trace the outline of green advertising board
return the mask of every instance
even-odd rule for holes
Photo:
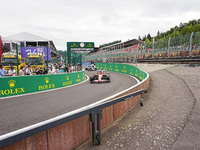
[[[67,42],[67,50],[68,64],[71,65],[71,61],[72,51],[74,51],[79,52],[77,51],[87,52],[87,51],[89,52],[94,50],[94,42]]]
[[[94,49],[94,42],[67,42],[67,48],[70,48],[72,52],[73,51],[93,51]]]
[[[78,83],[84,80],[85,78],[85,72],[83,71],[79,72],[71,73],[60,74],[48,75],[42,75],[26,76],[8,77],[4,77],[0,78],[0,99],[1,97],[12,96],[17,95],[30,93],[43,91],[53,89],[59,88],[67,86]]]
[[[114,63],[96,63],[96,65],[97,69],[101,70],[105,70],[115,72],[131,75],[137,78],[141,81],[143,81],[147,76],[147,74],[145,72],[134,66],[126,64]]]

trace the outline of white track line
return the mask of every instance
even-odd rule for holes
[[[149,74],[147,72],[147,76],[146,79],[141,82],[139,82],[139,81],[136,77],[130,76],[134,78],[135,78],[138,83],[135,85],[131,87],[116,94],[106,98],[99,101],[86,106],[75,110],[67,113],[50,119],[33,125],[17,130],[0,136],[0,140],[6,139],[8,138],[19,134],[30,130],[46,124],[57,121],[58,120],[65,118],[69,116],[80,112],[94,106],[95,105],[99,104],[116,97],[117,96],[130,90],[131,89],[132,89],[142,83],[147,79],[149,78]],[[85,81],[86,82],[89,78]],[[126,75],[129,76],[131,75]]]
[[[57,121],[58,120],[65,118],[69,116],[80,112],[94,106],[95,105],[102,103],[119,95],[137,86],[145,81],[149,76],[148,72],[147,75],[146,79],[141,82],[136,78],[132,76],[131,77],[135,78],[138,83],[135,85],[131,87],[116,94],[101,100],[97,102],[93,103],[89,105],[75,110],[67,113],[50,119],[33,125],[17,130],[0,136],[0,140],[6,139],[8,138],[19,134],[30,130],[46,124]],[[87,81],[89,79],[88,77]],[[130,76],[129,74],[128,76]]]

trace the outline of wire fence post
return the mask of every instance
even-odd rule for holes
[[[170,54],[170,42],[171,38],[169,38],[168,43],[168,58]]]
[[[115,64],[116,62],[116,47],[114,46],[115,58]]]
[[[192,31],[190,38],[190,43],[189,56],[191,56],[192,51],[192,47],[193,35],[194,33]]]
[[[146,50],[146,42],[144,40],[144,54],[145,56],[147,51]]]
[[[49,53],[48,50],[49,52],[48,47],[47,45],[47,75],[48,73],[49,68],[48,61],[49,57]]]
[[[153,49],[152,58],[154,58],[154,54],[155,46],[154,48],[155,40],[154,38],[153,41]]]
[[[66,60],[66,56],[67,58],[66,50],[65,53],[65,72],[67,71]]]
[[[16,44],[16,50],[17,62],[17,75],[19,75],[19,63],[18,50],[18,44]]]
[[[140,44],[138,46],[140,51],[141,59],[142,57],[142,49]]]

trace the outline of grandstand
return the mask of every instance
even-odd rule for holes
[[[130,52],[134,49],[140,48],[139,47],[139,45],[143,45],[144,43],[145,42],[135,39],[131,39],[133,40],[127,40],[129,41],[122,42],[115,44],[99,48],[98,50],[91,52],[87,55],[94,55],[92,54],[96,55],[106,52],[120,52],[118,51]]]

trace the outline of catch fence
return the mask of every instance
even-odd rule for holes
[[[200,32],[197,32],[189,34],[173,37],[168,38],[164,38],[161,40],[155,41],[147,43],[143,42],[142,44],[134,45],[125,48],[123,43],[118,46],[112,45],[107,48],[100,49],[100,50],[92,55],[84,57],[83,61],[87,62],[91,61],[102,62],[107,62],[111,63],[115,62],[134,62],[138,59],[159,58],[163,58],[172,57],[170,58],[179,57],[200,57]]]

